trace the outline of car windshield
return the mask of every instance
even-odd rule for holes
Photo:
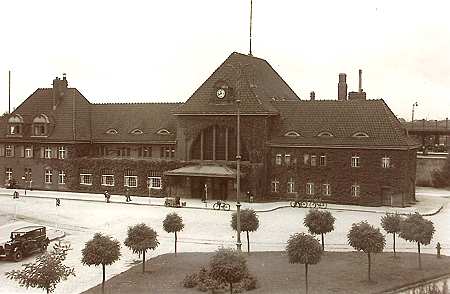
[[[17,239],[15,238],[20,237],[26,234],[22,232],[12,232],[11,235],[11,239]]]

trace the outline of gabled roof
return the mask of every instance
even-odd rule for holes
[[[180,103],[116,103],[114,104],[93,104],[91,112],[92,116],[93,137],[93,141],[98,142],[145,142],[149,143],[154,142],[174,142],[176,139],[176,123],[175,118],[171,113]],[[156,133],[161,129],[167,129],[171,134],[163,135]],[[107,131],[111,129],[117,130],[117,134],[108,134]],[[132,131],[137,129],[141,130],[143,134],[133,134]]]
[[[417,147],[416,143],[406,136],[406,131],[382,99],[380,100],[354,100],[342,101],[332,100],[284,101],[273,102],[273,106],[279,110],[280,114],[279,122],[271,134],[270,145],[296,146],[340,146],[392,148],[412,148]],[[287,137],[283,135],[290,130],[295,130],[301,133],[301,137]],[[356,132],[368,133],[369,138],[353,137]],[[323,137],[317,136],[322,132],[330,132],[334,137]]]
[[[243,114],[278,114],[277,109],[272,106],[271,101],[276,100],[298,101],[299,99],[295,93],[270,65],[266,60],[234,52],[216,69],[213,73],[192,95],[186,102],[178,107],[174,113],[179,115],[218,114],[234,114],[236,111],[236,106],[234,102],[238,95],[241,101],[240,109]],[[228,102],[230,103],[222,103],[216,98],[217,84],[223,82],[231,88],[232,96]],[[241,75],[241,79],[237,78]]]

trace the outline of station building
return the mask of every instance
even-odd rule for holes
[[[298,197],[317,198],[333,203],[404,206],[415,201],[416,154],[418,145],[408,137],[404,128],[382,99],[368,100],[363,90],[347,93],[346,74],[339,74],[338,100],[316,100],[313,91],[309,100],[301,100],[266,60],[233,52],[184,103],[118,103],[96,104],[90,102],[75,88],[69,87],[65,76],[53,80],[53,88],[39,88],[11,113],[2,117],[0,124],[0,181],[3,186],[15,185],[21,188],[72,191],[123,193],[128,189],[132,195],[175,196],[186,198],[200,198],[234,200],[236,196],[237,115],[239,110],[242,200],[252,197],[254,201],[286,200]]]

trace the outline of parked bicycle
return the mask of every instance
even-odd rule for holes
[[[221,200],[217,200],[217,202],[213,204],[213,208],[214,210],[218,210],[223,209],[221,210],[229,211],[230,209],[230,204],[227,203]]]

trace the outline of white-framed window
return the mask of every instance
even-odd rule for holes
[[[353,184],[351,187],[351,193],[352,197],[358,198],[360,195],[360,185],[356,184]]]
[[[102,174],[101,179],[101,185],[104,186],[113,186],[115,185],[114,176],[113,174]]]
[[[161,189],[162,187],[161,177],[148,177],[148,188],[151,189]]]
[[[317,156],[315,155],[311,155],[311,166],[316,166],[317,164]]]
[[[319,159],[319,165],[322,166],[326,166],[327,162],[327,160],[326,155],[321,155]]]
[[[59,176],[58,174],[59,180],[59,184],[65,184],[66,182],[66,174],[64,170],[59,170]]]
[[[45,146],[44,153],[44,158],[48,159],[52,158],[52,151],[51,147],[47,146],[46,148]]]
[[[272,180],[271,183],[271,191],[274,192],[278,192],[279,190],[279,183],[278,178],[277,180],[276,178]]]
[[[293,177],[289,178],[289,180],[287,184],[287,192],[290,193],[295,193],[295,182],[293,178],[291,178]]]
[[[277,165],[281,165],[282,163],[282,155],[280,154],[276,154],[275,163]]]
[[[80,173],[80,184],[83,185],[92,185],[92,174],[90,173]]]
[[[32,147],[28,146],[25,149],[25,158],[32,158],[33,156],[33,151]]]
[[[360,156],[356,154],[354,154],[353,156],[352,154],[351,161],[351,166],[354,167],[360,167]]]
[[[304,154],[303,157],[304,161],[304,165],[309,165],[310,161],[310,157],[309,154]]]
[[[13,176],[12,178],[13,173],[13,169],[11,168],[6,168],[6,180],[10,181],[11,179],[12,181]]]
[[[330,196],[331,194],[331,188],[329,183],[326,183],[322,184],[322,195],[325,196]]]
[[[390,168],[390,156],[389,158],[386,154],[383,158],[382,156],[382,167],[385,168]]]
[[[45,184],[51,184],[52,182],[52,170],[45,170]]]
[[[291,155],[289,154],[285,154],[285,162],[286,166],[290,166],[291,162]]]
[[[66,157],[66,150],[65,146],[59,146],[58,149],[58,158],[61,159],[65,159]]]
[[[11,145],[6,145],[5,148],[5,156],[8,157],[13,157],[13,146]]]
[[[124,179],[124,186],[127,187],[137,187],[137,176],[125,176]]]
[[[306,183],[306,194],[309,195],[314,195],[314,183]]]

